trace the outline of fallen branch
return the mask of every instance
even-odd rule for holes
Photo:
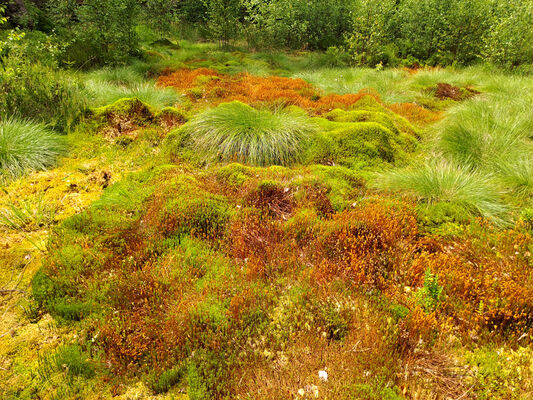
[[[26,294],[26,291],[18,289],[3,289],[1,290],[0,291],[0,295],[10,294],[15,293],[19,293]]]

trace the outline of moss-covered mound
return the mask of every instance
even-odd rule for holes
[[[164,129],[168,130],[173,128],[179,125],[186,123],[189,119],[188,115],[181,110],[174,107],[166,107],[160,111],[156,116],[157,123]]]
[[[417,142],[417,131],[407,120],[385,108],[368,95],[353,106],[351,111],[336,109],[326,114],[324,118],[314,118],[320,127],[319,133],[314,136],[306,150],[304,157],[305,162],[309,164],[341,165],[354,169],[361,169],[381,166],[385,164],[395,164],[406,159],[407,154],[416,150]]]
[[[322,118],[310,118],[305,110],[295,106],[275,111],[259,110],[239,102],[226,103],[204,112],[180,128],[170,132],[166,141],[166,147],[173,162],[191,161],[195,163],[205,161],[239,162],[251,165],[292,165],[299,162],[305,164],[339,165],[353,169],[364,169],[380,167],[386,164],[396,164],[406,159],[407,154],[416,150],[418,132],[407,120],[385,108],[370,96],[365,96],[348,111],[337,109],[331,111]]]
[[[145,127],[155,122],[155,118],[156,112],[152,107],[136,98],[123,98],[110,105],[91,109],[86,112],[85,120],[93,130],[112,138],[132,133],[141,127]]]
[[[455,254],[451,258],[447,239],[420,236],[415,205],[403,201],[357,193],[362,183],[358,173],[347,168],[317,165],[298,168],[271,166],[267,168],[232,164],[200,170],[165,165],[134,174],[107,189],[102,198],[87,211],[66,220],[53,232],[42,270],[35,275],[32,288],[37,310],[47,311],[64,322],[80,326],[79,345],[86,348],[99,375],[134,376],[149,383],[153,393],[187,384],[189,395],[199,386],[206,388],[204,398],[238,398],[242,378],[250,389],[264,366],[272,362],[275,352],[300,345],[302,354],[309,354],[308,340],[320,340],[321,352],[333,348],[331,360],[344,357],[334,368],[335,376],[341,376],[348,364],[375,374],[383,373],[383,359],[395,354],[386,370],[391,383],[399,375],[398,358],[404,364],[414,353],[393,353],[407,343],[411,348],[434,337],[441,321],[454,321],[458,335],[482,334],[488,326],[492,335],[530,332],[532,284],[525,255],[506,262],[496,254],[524,254],[532,238],[520,231],[484,236],[465,236],[465,243],[456,243]],[[426,271],[439,271],[439,281],[446,292],[441,298],[422,297],[428,281],[436,279]],[[359,342],[373,353],[367,359],[351,358]],[[462,216],[443,208],[441,220],[456,220]],[[484,315],[479,314],[479,299],[501,298],[499,302],[484,301]],[[473,288],[466,286],[472,276],[481,284]],[[371,323],[373,337],[360,328]],[[396,326],[401,326],[405,335],[397,335]],[[213,378],[221,385],[210,385]]]

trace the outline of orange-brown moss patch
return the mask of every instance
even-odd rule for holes
[[[183,69],[160,76],[157,83],[159,86],[170,87],[185,91],[192,102],[199,103],[208,103],[214,105],[235,100],[252,105],[268,104],[293,105],[301,107],[313,114],[321,114],[337,108],[346,109],[353,105],[366,95],[371,95],[379,101],[379,97],[376,93],[364,90],[359,93],[341,95],[333,94],[325,95],[318,89],[301,79],[278,77],[260,77],[244,73],[232,76],[221,74],[212,70],[202,68],[197,70]]]
[[[413,103],[395,103],[387,106],[389,109],[397,114],[402,116],[407,119],[411,122],[423,125],[429,124],[437,121],[441,119],[444,113],[440,111],[433,111]]]

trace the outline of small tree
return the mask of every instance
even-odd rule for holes
[[[530,0],[518,3],[507,0],[502,0],[499,5],[496,11],[496,16],[492,25],[485,39],[483,55],[485,59],[500,65],[510,68],[518,66],[522,64],[531,64],[533,59],[533,30],[531,24],[533,20],[533,4]]]
[[[137,49],[138,39],[134,28],[137,21],[138,10],[137,6],[138,2],[134,0],[86,0],[80,7],[77,14],[80,22],[77,26],[76,31],[76,36],[82,41],[95,47],[104,63],[117,63],[122,61]]]
[[[171,30],[173,22],[177,19],[177,13],[178,5],[176,0],[146,0],[143,6],[143,19],[147,22],[149,26],[157,32],[160,38],[162,37]]]
[[[387,25],[395,6],[395,0],[389,0],[378,1],[374,0],[359,0],[356,4],[353,15],[353,30],[346,38],[346,44],[349,51],[357,64],[369,64],[373,65],[383,61],[383,52],[388,39],[387,30]]]
[[[240,19],[241,13],[241,0],[203,0],[206,5],[208,12],[208,29],[211,37],[216,40],[224,47],[228,47],[231,41],[237,38],[241,31],[241,23]]]

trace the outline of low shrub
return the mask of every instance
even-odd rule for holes
[[[70,72],[54,69],[36,62],[32,62],[17,54],[13,54],[6,58],[4,64],[0,71],[0,117],[7,118],[14,115],[21,116],[45,123],[54,129],[62,131],[69,131],[78,116],[85,108],[87,103],[82,84],[75,74]]]
[[[44,170],[54,165],[60,156],[65,155],[67,150],[65,138],[53,132],[44,125],[26,120],[22,120],[14,118],[9,118],[0,121],[0,177],[9,179],[16,178],[29,171],[34,170]]]
[[[185,127],[186,131],[190,134],[193,147],[204,154],[206,159],[230,162],[238,161],[256,165],[287,165],[292,164],[300,160],[303,143],[310,136],[314,129],[307,117],[295,114],[282,109],[273,111],[255,109],[240,102],[232,102],[204,112],[190,122]]]

